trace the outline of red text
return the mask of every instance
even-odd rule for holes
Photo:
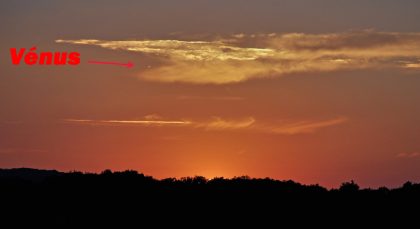
[[[65,64],[74,65],[78,65],[80,62],[80,53],[76,52],[44,52],[36,53],[36,47],[32,47],[27,53],[25,48],[21,48],[18,50],[15,48],[10,48],[10,52],[12,63],[15,65],[20,65],[22,61],[27,65],[36,65],[34,64],[43,65],[67,65]]]

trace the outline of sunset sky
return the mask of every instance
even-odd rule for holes
[[[341,182],[353,179],[363,187],[397,186],[408,180],[420,183],[420,0],[258,0],[152,0],[148,1],[120,0],[28,1],[0,1],[0,168],[27,167],[68,171],[100,172],[105,169],[119,170],[134,169],[157,178],[203,175],[209,178],[248,175],[252,177],[269,177],[277,179],[290,179],[307,184],[317,183],[329,187],[337,187]],[[75,66],[12,65],[9,48],[29,48],[37,46],[37,52],[48,51],[80,52],[82,64]],[[88,64],[89,60],[133,63],[134,67]]]

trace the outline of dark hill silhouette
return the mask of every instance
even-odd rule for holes
[[[279,181],[268,178],[257,179],[244,176],[230,179],[218,178],[209,180],[200,176],[177,179],[173,178],[158,180],[134,171],[113,172],[108,169],[99,174],[75,172],[64,173],[52,170],[23,169],[0,169],[0,181],[1,215],[0,222],[4,225],[48,225],[80,227],[82,225],[121,225],[127,223],[138,225],[149,223],[160,225],[167,223],[186,225],[196,221],[207,224],[230,221],[236,225],[246,225],[257,220],[259,224],[282,225],[296,217],[306,220],[294,221],[295,226],[310,220],[317,221],[328,218],[352,222],[358,219],[382,220],[395,219],[397,215],[407,217],[411,214],[416,215],[418,210],[411,211],[411,207],[418,207],[420,202],[420,184],[406,183],[398,188],[360,189],[358,185],[352,181],[343,183],[339,189],[327,189],[318,185],[305,185],[292,181]]]
[[[17,168],[13,169],[0,169],[0,180],[8,179],[23,180],[34,182],[41,182],[50,177],[55,176],[62,174],[62,173],[55,170],[43,170],[28,168]]]

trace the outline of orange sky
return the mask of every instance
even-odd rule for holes
[[[315,5],[310,1],[258,1],[252,2],[183,1],[127,1],[123,4],[109,1],[93,2],[75,1],[71,3],[40,1],[35,4],[24,1],[0,3],[0,18],[3,24],[0,51],[0,167],[31,167],[63,170],[100,171],[109,168],[115,170],[135,169],[158,178],[200,175],[230,177],[244,175],[294,180],[305,183],[317,183],[333,188],[351,178],[365,187],[396,186],[408,180],[420,182],[420,145],[419,140],[420,122],[420,35],[418,17],[419,3],[412,1],[391,2],[359,1],[339,4],[334,1],[322,1]],[[77,66],[12,66],[8,48],[28,48],[36,46],[39,51],[76,51],[81,53],[81,64]],[[87,64],[87,60],[133,62],[134,68]]]

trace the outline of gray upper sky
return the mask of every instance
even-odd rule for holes
[[[317,1],[309,0],[260,0],[256,1],[246,0],[148,0],[124,0],[120,1],[102,0],[86,1],[82,0],[64,1],[40,0],[36,1],[24,0],[0,1],[0,13],[2,36],[1,40],[8,39],[18,40],[25,39],[37,40],[54,39],[61,37],[71,38],[94,37],[102,39],[133,38],[157,36],[163,36],[173,32],[196,33],[242,33],[299,32],[311,33],[340,32],[344,30],[373,28],[382,31],[405,32],[420,31],[420,2],[415,0],[321,0]]]

